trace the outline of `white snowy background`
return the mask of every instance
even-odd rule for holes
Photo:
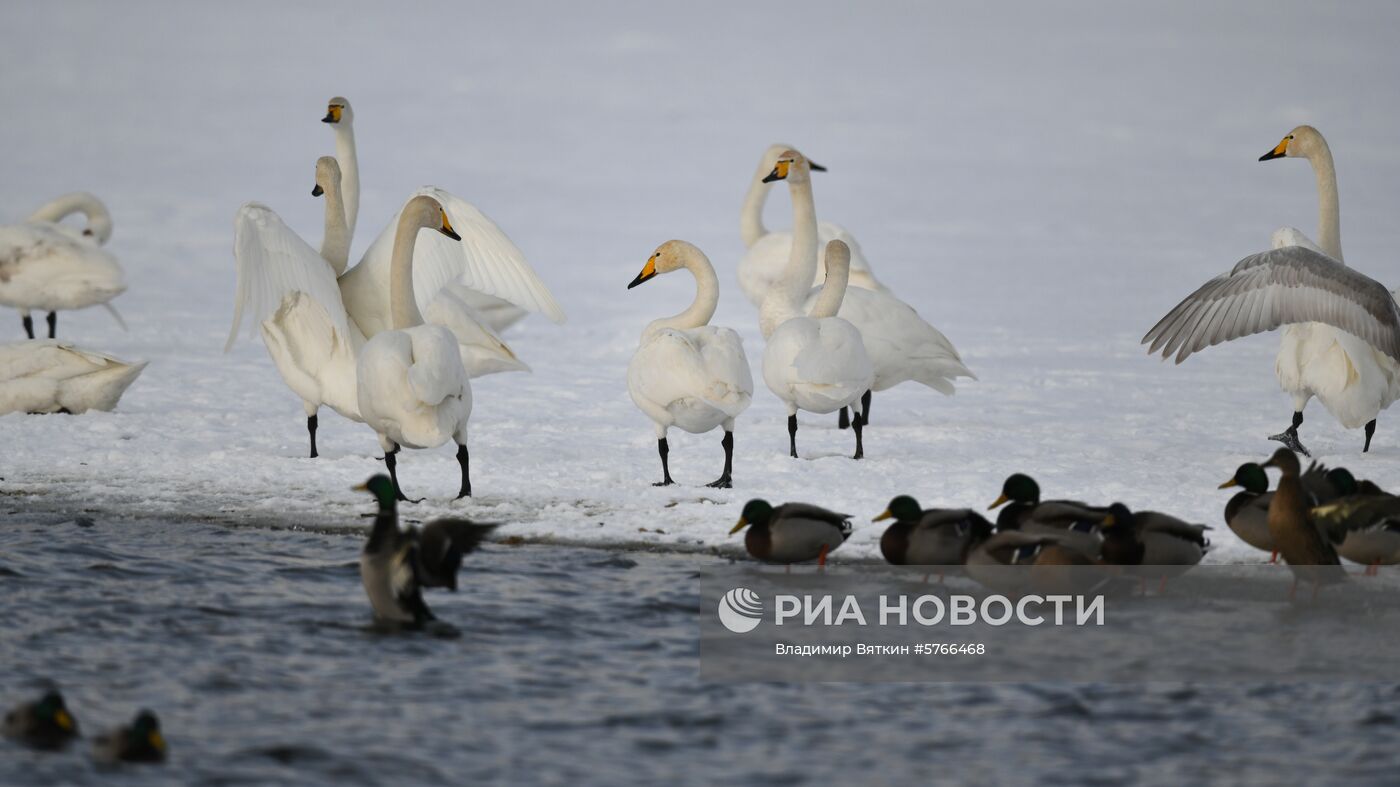
[[[354,104],[363,193],[354,259],[415,186],[435,183],[474,202],[511,234],[570,314],[564,327],[535,316],[505,336],[535,372],[478,379],[470,442],[475,499],[452,503],[457,471],[450,449],[404,453],[399,468],[406,491],[431,498],[410,511],[417,518],[449,512],[509,522],[510,535],[595,544],[720,545],[748,497],[810,501],[855,514],[859,528],[839,557],[876,556],[880,527],[866,524],[895,493],[913,493],[926,506],[986,506],[1010,471],[1031,472],[1047,495],[1152,507],[1216,526],[1214,560],[1260,560],[1221,524],[1227,493],[1214,489],[1241,461],[1265,457],[1292,410],[1272,375],[1276,335],[1210,349],[1178,367],[1148,357],[1137,340],[1177,300],[1290,225],[1315,235],[1317,198],[1306,162],[1255,162],[1297,123],[1313,123],[1327,136],[1337,160],[1347,262],[1394,286],[1400,184],[1400,49],[1394,46],[1400,7],[1392,3],[1060,4],[578,4],[370,4],[55,2],[7,5],[0,31],[0,220],[17,221],[54,194],[83,188],[102,196],[116,217],[110,249],[125,264],[131,289],[116,301],[132,328],[123,334],[100,309],[61,315],[59,337],[151,364],[112,414],[0,417],[3,510],[106,513],[314,526],[359,525],[368,501],[348,488],[382,467],[371,432],[323,410],[320,460],[307,460],[303,412],[256,339],[221,353],[233,309],[232,214],[244,200],[266,201],[314,245],[320,242],[322,202],[310,196],[315,157],[334,152],[323,116],[327,97],[344,93]],[[646,321],[684,308],[693,292],[684,274],[624,290],[656,244],[676,236],[699,244],[715,262],[725,289],[715,322],[740,330],[755,368],[763,350],[755,313],[736,287],[739,204],[764,146],[789,141],[831,169],[815,181],[818,214],[854,232],[880,278],[954,341],[979,377],[950,398],[911,384],[876,396],[865,462],[849,461],[852,439],[829,419],[803,415],[799,462],[787,458],[783,407],[761,384],[738,427],[734,490],[703,489],[720,469],[719,435],[672,434],[673,488],[652,489],[660,474],[652,428],[626,396],[624,368]],[[1393,487],[1400,483],[1400,417],[1382,414],[1371,454],[1314,402],[1301,435],[1321,458]],[[783,188],[769,202],[769,226],[791,223]],[[19,316],[2,312],[0,338],[21,337]]]

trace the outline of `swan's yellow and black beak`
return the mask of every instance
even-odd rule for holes
[[[323,195],[324,191],[320,185],[321,184],[316,184],[313,188],[311,195],[314,197],[319,197]]]
[[[652,278],[657,274],[655,263],[658,255],[654,254],[647,262],[639,274],[628,284],[627,289],[631,289]]]
[[[762,182],[766,183],[786,179],[788,176],[792,161],[791,159],[782,159],[777,162],[774,168],[768,175],[763,178]]]
[[[341,121],[344,106],[336,104],[329,104],[327,114],[322,118],[322,122],[326,123],[337,124]]]
[[[988,510],[993,510],[1010,501],[1010,499],[1007,495],[1003,493],[988,507]]]
[[[1238,486],[1238,482],[1233,478],[1221,484],[1216,488],[1221,489],[1226,489]]]
[[[1270,151],[1260,157],[1259,161],[1266,161],[1286,156],[1289,145],[1293,138],[1291,135],[1286,137],[1275,147]]]
[[[808,166],[811,171],[824,172],[828,171],[826,167],[818,164],[808,159]]]
[[[889,510],[885,510],[884,512],[874,518],[872,521],[876,522],[886,520],[892,518],[893,514]]]
[[[439,230],[442,234],[456,241],[460,241],[461,237],[453,228],[445,212],[441,211],[441,226]]]
[[[741,516],[735,526],[729,531],[729,535],[733,535],[749,525],[748,521],[745,517]]]

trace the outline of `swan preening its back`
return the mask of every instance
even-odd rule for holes
[[[1310,126],[1299,126],[1259,160],[1289,157],[1307,157],[1315,171],[1319,196],[1319,241],[1315,244],[1295,228],[1283,228],[1272,234],[1272,250],[1244,258],[1229,272],[1207,282],[1170,311],[1142,338],[1151,353],[1175,354],[1177,363],[1203,348],[1244,336],[1283,327],[1282,341],[1275,371],[1283,388],[1293,396],[1294,412],[1291,427],[1273,438],[1306,453],[1297,436],[1307,402],[1314,396],[1347,428],[1365,427],[1364,451],[1368,451],[1378,413],[1400,397],[1400,309],[1388,287],[1348,267],[1342,262],[1337,185],[1331,151],[1322,135]]]
[[[22,224],[0,227],[0,304],[20,310],[24,331],[32,340],[35,336],[31,310],[46,311],[50,339],[56,335],[56,312],[103,305],[124,328],[121,317],[108,302],[126,289],[122,271],[114,257],[100,248],[112,235],[112,222],[107,207],[93,195],[83,192],[62,195],[40,207]],[[87,226],[79,230],[59,222],[66,216],[80,212],[87,218]]]
[[[697,435],[723,426],[724,467],[720,477],[708,486],[728,489],[732,483],[733,433],[736,418],[752,403],[753,381],[741,340],[734,330],[709,325],[719,299],[719,284],[712,265],[700,249],[685,241],[673,240],[659,246],[627,288],[632,289],[656,276],[684,268],[693,274],[698,291],[691,306],[675,316],[651,321],[643,332],[639,346],[629,363],[627,375],[628,389],[633,402],[654,422],[663,472],[662,486],[674,483],[669,472],[667,430],[673,426]]]

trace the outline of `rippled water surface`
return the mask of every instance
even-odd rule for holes
[[[39,754],[0,741],[0,784],[305,783],[372,784],[459,783],[844,783],[963,781],[974,783],[1115,783],[1129,779],[1181,784],[1220,779],[1238,783],[1392,782],[1400,761],[1400,687],[1374,684],[1209,686],[708,684],[697,679],[697,573],[718,558],[494,544],[468,559],[459,594],[434,592],[427,600],[447,626],[426,634],[375,631],[357,576],[358,535],[232,528],[200,523],[34,519],[0,511],[0,699],[7,705],[31,697],[47,679],[58,682],[88,736],[148,705],[161,715],[172,750],[167,766],[98,771],[81,745],[59,754]]]

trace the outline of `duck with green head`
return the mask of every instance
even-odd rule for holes
[[[1231,478],[1219,485],[1219,489],[1242,488],[1227,503],[1224,514],[1227,526],[1248,545],[1271,553],[1270,563],[1276,562],[1278,555],[1268,524],[1268,512],[1273,496],[1266,471],[1259,463],[1247,462],[1239,466]],[[1316,506],[1359,491],[1360,487],[1350,472],[1344,468],[1329,468],[1314,461],[1301,475],[1300,482],[1312,505]]]
[[[120,727],[96,739],[93,752],[94,758],[101,762],[159,763],[165,760],[167,753],[167,744],[162,734],[159,720],[152,711],[142,710],[136,715],[131,724]]]
[[[390,623],[420,625],[435,618],[422,598],[421,589],[425,587],[442,587],[455,591],[458,586],[456,577],[463,556],[477,549],[498,524],[476,523],[463,519],[441,519],[430,521],[420,529],[400,530],[397,513],[397,489],[388,475],[377,474],[355,489],[372,493],[378,502],[378,512],[360,559],[361,579],[376,617]]]
[[[1001,495],[989,506],[989,511],[1005,505],[999,514],[996,525],[998,532],[1018,531],[1031,535],[1053,536],[1069,547],[1092,558],[1097,557],[1101,538],[1098,525],[1107,511],[1077,501],[1065,500],[1041,501],[1039,484],[1027,474],[1015,473],[1008,477],[1003,484]]]
[[[802,503],[786,503],[775,507],[763,499],[754,499],[745,504],[737,524],[728,532],[732,535],[746,528],[745,545],[750,555],[763,562],[787,565],[814,560],[824,567],[829,553],[843,544],[852,533],[850,515],[834,512],[818,506]]]
[[[992,525],[971,509],[935,509],[923,510],[913,496],[901,495],[892,499],[884,512],[875,517],[874,521],[895,520],[883,533],[880,544],[882,555],[892,565],[945,566],[959,565],[973,535],[975,522],[984,525],[988,533]]]
[[[23,704],[6,713],[2,730],[5,737],[35,749],[50,750],[63,748],[79,735],[77,722],[67,709],[63,696],[56,689],[48,691],[36,701]]]
[[[1123,503],[1113,503],[1100,526],[1104,536],[1102,558],[1105,563],[1134,567],[1131,573],[1144,583],[1151,578],[1159,581],[1159,592],[1168,580],[1180,575],[1201,562],[1211,543],[1205,534],[1209,527],[1188,522],[1160,512],[1147,510],[1133,512]]]

